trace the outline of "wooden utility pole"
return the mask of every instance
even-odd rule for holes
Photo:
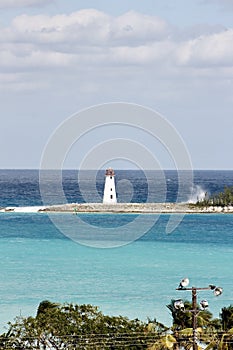
[[[198,312],[197,307],[197,289],[194,287],[192,287],[192,319],[193,337],[193,350],[198,350],[197,339],[197,316]]]
[[[210,285],[207,287],[201,288],[197,287],[193,287],[187,288],[190,279],[186,278],[181,281],[179,287],[175,289],[181,291],[191,291],[192,293],[192,310],[184,310],[184,305],[182,301],[183,300],[177,300],[178,304],[177,303],[176,309],[180,309],[184,311],[185,312],[192,312],[192,319],[193,339],[193,350],[198,350],[198,346],[197,327],[197,316],[200,310],[198,309],[197,304],[197,291],[209,290],[213,291],[215,296],[218,296],[222,294],[223,290],[221,287],[217,287],[214,285]],[[200,303],[203,309],[204,309],[209,306],[208,305],[208,301],[204,300]]]

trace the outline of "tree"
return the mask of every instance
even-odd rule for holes
[[[171,312],[173,319],[173,324],[171,329],[173,333],[173,335],[176,339],[177,348],[181,347],[185,349],[189,349],[192,347],[193,327],[193,323],[192,304],[188,300],[184,301],[184,310],[174,308],[174,304],[175,300],[171,300],[171,303],[167,307]],[[200,306],[197,306],[198,313],[197,316],[197,334],[198,338],[202,340],[203,342],[208,343],[212,340],[212,336],[214,330],[215,333],[215,327],[220,327],[218,320],[212,318],[212,313],[207,310],[200,310]]]
[[[1,337],[2,348],[22,350],[33,349],[48,350],[52,349],[81,350],[92,350],[94,349],[109,350],[121,348],[133,350],[145,349],[155,343],[155,340],[162,335],[158,333],[158,329],[162,330],[166,328],[155,320],[148,323],[141,322],[137,319],[131,320],[126,317],[120,316],[108,316],[99,311],[98,307],[90,305],[81,305],[67,304],[61,305],[52,303],[48,301],[42,301],[38,307],[36,317],[29,317],[25,318],[21,317],[16,318],[15,323],[9,323],[9,331]]]
[[[51,302],[47,300],[42,301],[39,305],[37,310],[37,314],[36,317],[38,317],[42,314],[44,314],[49,310],[53,311],[53,310],[55,311],[59,306],[59,304]]]
[[[209,343],[205,350],[232,350],[233,348],[233,328],[228,331],[229,332],[218,333]]]
[[[184,301],[184,310],[179,309],[179,310],[175,309],[174,306],[174,300],[171,300],[171,303],[167,306],[169,310],[170,310],[173,318],[173,329],[180,330],[187,328],[192,328],[192,305],[193,304],[188,301]],[[197,326],[199,327],[206,328],[211,325],[212,325],[212,314],[210,311],[206,310],[200,310],[200,306],[197,306],[198,313],[197,318]]]
[[[232,328],[233,328],[233,305],[228,306],[230,307],[223,307],[220,314],[220,318],[222,325],[223,330],[226,331]]]
[[[231,187],[226,187],[225,186],[224,191],[214,194],[209,197],[206,195],[204,199],[200,201],[197,201],[196,205],[199,206],[203,207],[208,206],[229,206],[233,205],[233,186],[229,186]]]
[[[179,309],[175,309],[174,304],[175,300],[172,299],[170,303],[170,304],[167,305],[167,307],[171,312],[173,320],[173,324],[172,329],[178,331],[183,329],[192,327],[192,313],[187,311],[192,309],[192,305],[188,300],[184,301],[184,307],[186,311]]]
[[[173,335],[169,334],[165,334],[158,339],[157,340],[153,345],[148,348],[150,350],[170,350],[175,348],[177,341],[175,337]]]

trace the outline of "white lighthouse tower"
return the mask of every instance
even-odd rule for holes
[[[103,203],[106,204],[113,204],[117,203],[116,193],[115,184],[115,174],[113,169],[109,168],[106,170],[105,177],[105,183],[104,192]]]

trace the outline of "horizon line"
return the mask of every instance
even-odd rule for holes
[[[126,168],[114,168],[114,170],[119,171],[178,171],[176,172],[183,171],[233,171],[233,167],[232,169],[222,168],[203,168],[183,169],[170,168],[156,169],[150,169]],[[106,169],[107,168],[95,169],[87,169],[67,168],[58,169],[52,168],[46,169],[36,168],[0,168],[0,171],[13,170],[27,170],[46,171],[65,171],[69,170],[76,171],[97,171],[95,170],[101,171],[105,171]]]

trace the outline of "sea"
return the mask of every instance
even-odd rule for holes
[[[182,291],[176,290],[182,278],[189,277],[190,287],[205,288],[212,284],[223,288],[223,294],[218,297],[214,296],[211,290],[199,290],[198,301],[207,298],[213,317],[218,317],[222,307],[233,304],[233,214],[228,213],[210,214],[187,214],[183,216],[176,214],[126,214],[62,213],[50,214],[34,212],[28,208],[50,204],[61,204],[61,198],[68,203],[101,202],[104,188],[104,171],[80,173],[75,170],[63,170],[57,178],[56,172],[41,178],[39,170],[0,170],[0,208],[22,207],[22,212],[0,212],[0,333],[6,332],[9,322],[13,322],[16,316],[35,316],[38,305],[43,300],[64,303],[91,304],[97,306],[104,314],[125,316],[131,319],[137,318],[143,321],[154,319],[168,326],[172,325],[172,318],[169,310],[166,306],[174,299],[192,300],[190,290]],[[175,170],[165,170],[162,176],[155,171],[147,172],[140,170],[115,170],[116,188],[119,202],[137,202],[158,201],[175,202],[179,200],[192,202],[205,196],[224,190],[224,186],[233,186],[233,171],[195,170],[190,183],[190,174],[183,173],[181,177]],[[174,220],[172,230],[166,230],[170,221]],[[185,182],[186,174],[188,179],[184,190],[181,180]],[[180,196],[180,187],[183,192]]]

